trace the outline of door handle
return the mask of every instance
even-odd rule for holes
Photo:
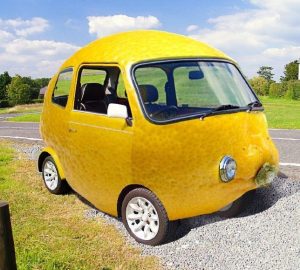
[[[77,131],[77,130],[73,128],[70,128],[67,130],[71,133],[76,133]]]

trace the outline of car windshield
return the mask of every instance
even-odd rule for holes
[[[133,72],[134,77],[143,106],[144,110],[150,119],[155,121],[162,122],[202,115],[210,115],[217,111],[228,111],[246,109],[251,105],[256,104],[257,98],[248,85],[237,68],[229,62],[213,61],[202,60],[204,61],[177,61],[172,62],[168,61],[138,65]]]

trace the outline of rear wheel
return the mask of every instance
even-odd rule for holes
[[[150,191],[146,189],[142,188],[138,188],[129,192],[125,197],[122,204],[122,220],[127,230],[132,237],[138,242],[149,245],[157,245],[162,243],[166,241],[168,236],[171,232],[171,223],[168,218],[166,211],[162,204],[156,196]]]
[[[64,180],[62,180],[60,176],[56,165],[55,162],[51,156],[47,156],[43,162],[42,167],[42,172],[44,183],[49,192],[53,194],[64,194],[68,192],[70,188],[69,187],[68,183]]]

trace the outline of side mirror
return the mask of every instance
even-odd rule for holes
[[[126,119],[128,118],[128,114],[127,107],[124,105],[112,103],[111,102],[108,106],[107,112],[107,116],[113,118],[119,118]]]

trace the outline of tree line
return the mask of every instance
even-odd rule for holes
[[[249,80],[250,85],[251,85],[255,92],[259,95],[274,97],[283,97],[296,100],[300,100],[300,82],[298,79],[299,65],[297,59],[285,65],[284,72],[284,76],[280,76],[280,83],[276,83],[273,79],[274,75],[273,72],[273,68],[269,66],[264,66],[260,67],[257,73],[259,75]]]
[[[39,97],[39,92],[41,88],[47,86],[49,82],[50,78],[41,78],[33,79],[30,77],[23,77],[19,75],[16,75],[12,78],[7,71],[0,75],[0,108],[5,107],[14,106],[20,104],[25,104],[37,102]]]

